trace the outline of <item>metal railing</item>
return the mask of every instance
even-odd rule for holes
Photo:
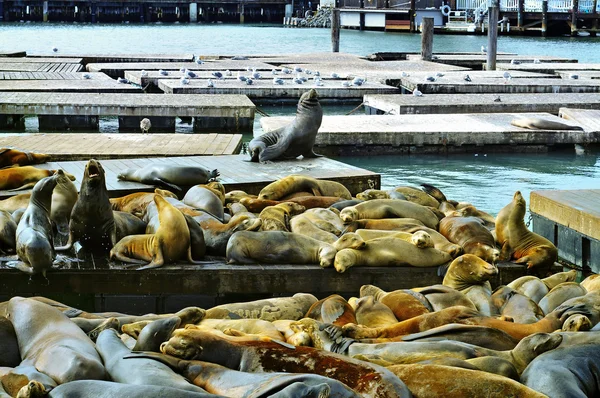
[[[579,0],[579,4],[578,11],[581,13],[593,13],[594,0]],[[596,13],[600,13],[600,1],[598,1],[596,5]]]
[[[503,11],[518,11],[518,0],[500,0],[500,10]]]
[[[488,7],[490,2],[489,0],[457,0],[456,5],[456,11],[469,10],[476,10]],[[567,13],[571,12],[573,5],[573,0],[548,0],[548,12],[557,13]],[[542,0],[524,0],[524,12],[542,12]],[[500,11],[518,11],[518,6],[519,0],[500,0]],[[594,0],[579,0],[579,13],[592,13],[593,11]],[[596,12],[600,14],[600,0],[598,0],[597,3]]]

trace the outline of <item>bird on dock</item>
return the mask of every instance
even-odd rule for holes
[[[140,70],[142,71],[140,73],[142,77],[144,77],[148,76],[148,72],[144,70]]]
[[[423,94],[420,90],[416,89],[412,92],[413,96],[419,97],[423,96]]]
[[[314,76],[319,77],[321,76],[319,75],[321,75],[319,71],[315,71],[314,74]]]
[[[465,74],[463,78],[465,81],[470,82],[472,81],[471,77],[467,74]]]
[[[210,79],[208,79],[207,83],[207,87],[212,88],[214,87],[214,82]]]
[[[147,118],[143,118],[140,122],[140,128],[143,134],[144,133],[148,133],[151,127],[151,121]]]
[[[186,77],[190,78],[194,78],[198,77],[197,74],[192,71],[186,69],[185,76],[186,74]]]
[[[304,76],[298,75],[295,77],[301,80],[302,80],[303,83],[308,81],[308,78]]]
[[[579,79],[579,75],[575,74],[569,74],[569,79]]]
[[[169,75],[169,72],[165,70],[161,69],[159,70],[159,74],[165,76]]]
[[[215,77],[219,79],[222,79],[223,78],[223,74],[221,72],[217,71],[210,73]]]
[[[83,73],[83,75],[82,75],[84,79],[91,79],[91,77],[90,73]]]
[[[431,76],[427,76],[425,79],[425,81],[435,82],[436,80],[436,78],[435,77],[430,75]]]
[[[410,75],[410,74],[404,71],[401,73],[401,77],[409,77]]]
[[[366,80],[366,78],[355,77],[352,82],[352,85],[361,86]]]
[[[500,96],[496,96],[494,100],[494,102],[500,102],[502,101]]]
[[[232,76],[232,72],[230,70],[226,70],[225,72],[225,76]]]
[[[535,64],[539,64],[542,62],[540,60],[536,58],[536,59],[533,60],[533,63]]]
[[[339,74],[334,72],[332,72],[330,76],[333,78],[337,78],[335,79],[339,78]]]
[[[284,80],[280,78],[276,77],[274,78],[273,79],[273,84],[278,85],[282,85],[284,84]]]
[[[348,81],[343,81],[342,84],[343,87],[348,87],[352,86],[352,83]]]
[[[181,77],[180,81],[181,83],[181,84],[185,85],[189,84],[190,80],[185,77]]]
[[[294,83],[298,84],[302,84],[304,83],[303,80],[298,77],[295,77],[293,81],[294,81]]]
[[[253,68],[249,66],[247,66],[246,69],[246,71],[251,72],[253,71]]]
[[[251,85],[253,84],[253,80],[251,78],[247,78],[245,81],[246,85]]]
[[[117,78],[118,83],[127,84],[129,83],[129,80],[128,79],[119,77],[118,80]]]
[[[505,84],[509,82],[508,81],[512,78],[511,74],[507,71],[506,70],[503,74],[503,76],[505,80],[504,82]]]
[[[445,74],[441,72],[437,72],[436,75],[436,77],[441,77],[445,76]]]
[[[282,70],[283,73],[286,74],[291,74],[292,72],[292,70],[286,67],[285,66]]]
[[[510,63],[513,65],[518,65],[522,63],[519,60],[515,59],[511,59]]]
[[[185,73],[186,70],[188,70],[184,67],[181,67],[180,70],[181,73]]]
[[[483,53],[487,53],[487,49],[486,47],[482,45],[481,48],[481,52]]]
[[[253,78],[255,79],[259,79],[261,78],[261,74],[259,72],[255,71],[254,71],[252,75]]]
[[[202,65],[200,64],[204,64],[204,61],[202,59],[201,60],[199,56],[196,56],[194,60],[196,63],[197,64]]]
[[[315,86],[322,86],[324,85],[323,81],[319,78],[317,77],[314,82],[315,84]]]
[[[277,75],[278,73],[279,72],[275,69],[272,69],[271,72],[272,75]]]
[[[56,53],[57,51],[58,53],[58,48],[57,47],[53,47],[52,50],[52,51]]]
[[[304,70],[300,67],[296,67],[295,66],[294,71],[298,73],[302,73],[303,71]]]
[[[312,75],[313,74],[312,70],[306,69],[304,72],[309,75]]]
[[[237,80],[244,82],[247,80],[247,77],[243,75],[238,72],[237,76]]]

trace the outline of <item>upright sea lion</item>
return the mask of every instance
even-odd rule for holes
[[[398,398],[407,397],[411,394],[401,381],[384,368],[343,356],[308,347],[298,347],[290,349],[274,342],[252,341],[242,341],[234,342],[204,331],[196,329],[180,329],[175,331],[173,337],[161,347],[162,353],[175,356],[182,359],[206,361],[242,371],[251,372],[278,372],[284,370],[291,373],[311,373],[325,376],[340,381],[360,394],[380,398],[388,397]]]
[[[156,194],[158,194],[164,197],[170,197],[176,199],[178,199],[175,194],[167,190],[156,188],[153,193],[145,192],[140,192],[134,193],[118,198],[110,198],[110,202],[113,210],[127,212],[141,218],[145,214],[147,206],[151,203],[153,203],[153,199]]]
[[[290,297],[284,297],[258,300],[249,302],[225,304],[207,310],[205,319],[218,318],[230,318],[235,317],[257,319],[261,319],[269,321],[274,321],[283,319],[288,320],[298,320],[304,317],[311,306],[319,300],[311,294],[298,293]]]
[[[475,217],[462,217],[448,216],[440,221],[439,232],[452,242],[460,245],[463,249],[465,253],[473,254],[490,263],[495,263],[499,258],[500,252],[496,247],[494,237],[484,225],[482,219]]]
[[[275,181],[268,185],[261,190],[258,196],[259,199],[274,200],[280,200],[296,192],[309,192],[316,196],[338,197],[342,199],[352,199],[351,193],[343,184],[334,181],[320,180],[312,177],[301,175],[290,175]]]
[[[10,213],[4,210],[0,210],[0,253],[14,253],[16,250],[16,237],[17,223],[13,219]]]
[[[438,218],[432,211],[425,207],[418,204],[406,201],[389,199],[376,199],[357,204],[357,205],[343,209],[340,214],[340,217],[345,224],[362,219],[402,218],[408,217],[417,219],[430,228],[435,228],[438,224]]]
[[[28,165],[44,163],[49,161],[51,157],[49,155],[37,153],[27,152],[20,151],[16,149],[6,148],[0,148],[0,168],[11,167],[9,166],[16,165],[23,166]]]
[[[84,249],[92,254],[103,255],[108,254],[117,241],[114,217],[106,186],[104,169],[98,161],[92,159],[86,164],[81,185],[78,199],[73,208],[69,225],[69,238],[66,245],[55,249],[60,250],[69,250],[75,242],[79,242]]]
[[[252,162],[262,162],[280,159],[293,159],[301,155],[305,158],[312,158],[320,156],[314,153],[313,148],[319,128],[322,122],[323,112],[318,100],[318,95],[316,89],[312,89],[302,94],[298,103],[296,115],[291,123],[283,127],[254,138],[249,143],[248,148]]]
[[[113,398],[117,397],[138,398],[217,398],[218,396],[204,392],[193,392],[175,388],[151,385],[135,385],[104,381],[82,380],[63,384],[50,391],[48,398]]]
[[[51,377],[60,384],[75,380],[88,379],[105,379],[105,369],[92,341],[85,334],[82,330],[58,310],[48,305],[34,300],[18,297],[14,297],[9,301],[7,318],[12,322],[18,337],[20,353],[24,362],[32,364],[41,372]]]
[[[514,126],[528,129],[537,130],[577,130],[581,131],[585,130],[582,127],[545,119],[541,118],[520,118],[514,119],[509,123]]]
[[[46,278],[46,271],[52,267],[55,256],[52,227],[50,219],[50,209],[52,197],[52,193],[57,182],[57,176],[52,176],[40,180],[34,187],[29,204],[18,225],[16,231],[16,250],[20,261],[15,264],[14,267],[31,275],[40,273]]]
[[[118,178],[122,180],[139,182],[144,184],[153,185],[157,185],[171,189],[177,192],[181,192],[183,187],[189,187],[200,184],[205,184],[220,175],[217,169],[211,171],[199,166],[179,166],[168,164],[153,164],[137,169],[127,169],[118,174]]]
[[[512,202],[505,206],[498,214],[496,220],[496,239],[502,247],[501,258],[508,260],[514,259],[517,264],[526,264],[528,268],[536,268],[542,272],[550,268],[558,258],[558,251],[554,244],[547,239],[533,232],[529,231],[524,221],[526,210],[526,203],[520,192],[518,191],[514,194]]]
[[[77,188],[64,172],[65,171],[59,169],[56,173],[56,182],[57,182],[52,195],[52,201],[50,211],[50,218],[55,224],[59,233],[63,235],[69,235],[69,223],[72,210],[78,198]]]
[[[30,166],[23,166],[21,167],[16,167],[0,170],[0,190],[18,190],[31,188],[40,180],[46,177],[52,176],[57,170],[40,169]],[[66,176],[72,180],[76,180],[72,174],[65,173]]]
[[[224,220],[224,194],[222,197],[218,194],[222,193],[206,185],[196,185],[189,189],[182,200],[186,204],[196,209],[204,211],[209,213],[222,221]]]

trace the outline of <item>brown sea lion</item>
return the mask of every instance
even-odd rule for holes
[[[86,379],[105,379],[105,369],[92,341],[85,334],[82,330],[58,310],[37,301],[14,296],[9,302],[7,318],[12,322],[19,340],[19,348],[24,362],[32,364],[39,371],[51,377],[60,384],[75,380]]]
[[[507,260],[515,259],[517,264],[526,264],[528,269],[533,268],[537,268],[540,273],[550,268],[558,258],[558,251],[554,244],[547,239],[533,232],[529,231],[524,221],[526,210],[526,203],[520,192],[518,191],[514,194],[512,202],[505,206],[498,214],[496,220],[496,239],[502,247],[501,258]]]
[[[25,209],[29,203],[29,199],[31,195],[30,193],[23,193],[15,195],[3,200],[0,200],[0,209],[11,213],[18,209]]]
[[[495,226],[495,217],[489,214],[478,209],[471,205],[467,205],[453,212],[456,216],[469,217],[475,217],[479,218],[483,221],[486,228],[494,230]]]
[[[432,211],[425,207],[411,202],[399,200],[385,199],[377,199],[360,203],[354,206],[343,209],[340,214],[340,217],[345,224],[362,219],[402,218],[408,217],[417,219],[430,228],[435,228],[438,224],[438,218]]]
[[[512,288],[530,298],[537,303],[553,288],[559,284],[565,282],[571,282],[575,280],[577,274],[575,270],[573,270],[566,272],[562,272],[556,273],[544,279],[540,279],[534,276],[528,275],[518,278],[508,284],[508,287]]]
[[[564,302],[572,298],[583,296],[587,294],[587,290],[576,282],[564,282],[554,287],[540,300],[539,305],[540,308],[546,315]]]
[[[355,232],[365,240],[365,241],[384,237],[392,237],[401,239],[411,243],[417,247],[422,249],[430,247],[434,247],[433,241],[430,235],[426,232],[422,231],[418,231],[413,234],[408,232],[365,229],[360,229]]]
[[[413,187],[407,186],[399,186],[395,188],[394,187],[393,191],[400,193],[406,197],[406,200],[425,206],[430,206],[435,208],[439,207],[440,203],[438,200],[429,194],[419,189]]]
[[[50,212],[50,218],[56,226],[58,231],[61,235],[69,235],[69,224],[72,210],[78,198],[77,188],[64,172],[65,171],[59,169],[56,173],[56,178],[57,184],[54,189],[52,196],[52,200]]]
[[[305,207],[292,202],[286,202],[273,206],[268,206],[260,212],[259,217],[262,220],[261,231],[283,231],[290,232],[289,221],[293,216],[300,214],[305,211]]]
[[[211,180],[218,177],[219,173],[217,169],[211,171],[199,166],[179,166],[171,164],[151,164],[144,167],[136,169],[126,169],[117,175],[119,180],[132,181],[150,185],[158,185],[177,192],[181,192],[183,187],[189,187],[200,184],[205,184]]]
[[[260,199],[277,200],[295,192],[309,192],[316,196],[328,196],[338,197],[344,199],[353,199],[348,189],[338,182],[325,180],[319,180],[311,177],[299,175],[290,175],[274,182],[268,185],[261,190],[258,196]]]
[[[46,177],[51,176],[57,171],[55,170],[41,169],[31,166],[23,166],[21,167],[14,167],[0,170],[0,190],[19,190],[31,188],[40,180]],[[72,180],[76,180],[74,176],[68,173],[64,174]]]
[[[461,217],[449,216],[440,221],[439,232],[452,242],[460,245],[463,249],[465,253],[473,254],[490,263],[495,263],[499,258],[500,252],[496,247],[494,237],[484,225],[481,219],[474,217]]]
[[[17,223],[13,219],[10,213],[4,210],[0,210],[0,253],[15,253],[16,249],[16,237]]]
[[[499,286],[493,293],[491,297],[492,302],[502,316],[512,318],[517,323],[534,323],[543,318],[545,314],[535,302],[528,297],[507,286]]]
[[[322,375],[340,381],[360,394],[381,398],[388,397],[398,398],[410,396],[410,392],[399,379],[390,374],[385,368],[359,361],[343,356],[308,347],[298,347],[290,349],[274,342],[252,341],[242,342],[233,342],[202,330],[188,329],[178,329],[174,334],[172,338],[161,346],[162,353],[185,359],[205,361],[248,372],[275,372],[284,370],[290,373],[310,373]]]
[[[141,192],[134,193],[118,198],[110,198],[110,202],[113,210],[128,212],[141,218],[145,214],[147,206],[152,203],[155,195],[158,194],[164,197],[170,197],[176,199],[178,199],[175,194],[167,190],[156,188],[153,193]]]
[[[537,130],[576,130],[583,131],[584,129],[580,126],[563,123],[551,120],[547,120],[542,118],[520,118],[514,119],[509,123],[514,126],[528,129]]]
[[[209,255],[216,255],[225,256],[228,242],[230,238],[235,232],[242,231],[257,231],[262,224],[262,220],[251,213],[241,213],[234,216],[226,223],[221,223],[213,217],[208,215],[194,217],[194,219],[201,227],[204,233],[204,238],[206,246],[206,253]]]
[[[319,322],[341,326],[347,323],[357,323],[354,308],[342,297],[336,294],[327,297],[314,303],[306,313],[305,317],[314,319]]]
[[[206,311],[205,319],[223,319],[235,317],[236,318],[261,319],[269,321],[283,320],[298,320],[304,317],[304,316],[311,306],[319,300],[311,294],[298,293],[290,297],[283,297],[259,300],[249,302],[225,304],[214,307]]]
[[[364,219],[351,222],[346,224],[344,232],[355,232],[359,229],[395,230],[403,230],[409,226],[420,225],[425,226],[422,222],[413,218],[389,218],[385,219]]]
[[[0,168],[9,167],[15,165],[23,166],[35,164],[45,163],[49,161],[51,157],[49,155],[38,153],[26,152],[15,149],[7,148],[0,148]]]
[[[224,195],[220,190],[214,189],[207,185],[197,185],[190,188],[186,193],[182,200],[187,205],[199,210],[207,212],[223,222],[224,218]]]
[[[372,285],[363,285],[360,290],[360,297],[373,296],[378,301],[390,308],[398,321],[409,319],[433,311],[431,306],[425,297],[418,293],[407,290],[397,290],[388,293],[377,287]],[[418,296],[422,297],[420,300]]]
[[[303,235],[280,231],[263,231],[259,232],[239,231],[230,238],[227,245],[226,254],[227,262],[231,264],[252,264],[257,263],[286,264],[318,264],[322,267],[328,267],[332,265],[337,251],[332,245]]]
[[[391,309],[384,304],[378,301],[377,302],[373,296],[367,296],[356,300],[355,315],[356,313],[356,323],[371,327],[381,327],[397,323],[398,321]]]
[[[589,292],[600,290],[600,281],[599,274],[591,274],[583,280],[580,284],[583,287]]]

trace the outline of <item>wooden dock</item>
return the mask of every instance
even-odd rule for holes
[[[598,206],[600,202],[600,188],[588,190],[552,190],[531,192],[530,203],[530,211],[533,217],[533,231],[546,237],[556,245],[559,251],[559,257],[582,268],[585,273],[592,271],[600,274],[600,210]]]
[[[560,108],[559,112],[559,116],[565,119],[578,124],[584,127],[586,131],[595,132],[600,132],[600,110],[594,109],[595,110],[585,109]]]
[[[224,185],[227,191],[240,189],[256,195],[263,187],[276,180],[291,174],[299,174],[306,175],[321,179],[333,180],[342,183],[354,194],[370,188],[379,189],[381,178],[379,174],[324,157],[304,160],[281,161],[264,164],[249,162],[249,155],[200,156],[140,158],[134,159],[115,159],[103,160],[102,164],[106,172],[106,182],[110,197],[116,197],[139,191],[152,191],[154,187],[141,183],[117,180],[117,175],[123,170],[129,168],[137,168],[152,164],[170,164],[184,166],[201,166],[210,170],[218,169],[220,173],[219,181]],[[50,169],[62,168],[76,177],[75,185],[79,187],[86,161],[60,161],[43,164],[35,167]],[[0,191],[0,198],[5,198],[25,191],[14,192]],[[197,136],[191,136],[197,139],[202,139]],[[115,152],[121,150],[117,148]]]
[[[3,63],[40,63],[44,64],[51,63],[73,63],[80,64],[84,60],[80,57],[66,57],[62,56],[60,57],[30,57],[12,58],[8,58],[0,57],[0,64]]]
[[[0,93],[5,92],[48,92],[52,93],[63,92],[92,93],[142,93],[141,88],[130,84],[123,84],[111,79],[82,79],[80,80],[0,80]]]
[[[542,93],[536,94],[446,94],[424,95],[420,97],[405,94],[399,95],[365,95],[364,101],[367,114],[429,114],[490,113],[523,112],[545,112],[558,115],[560,107],[584,108],[589,109],[600,109],[600,96],[596,93],[559,93],[553,94]]]
[[[355,116],[324,116],[316,141],[316,152],[328,155],[353,155],[360,156],[384,154],[408,154],[469,152],[480,153],[484,152],[549,151],[548,147],[556,148],[577,143],[600,143],[599,133],[580,131],[565,131],[531,130],[513,126],[509,123],[515,118],[535,117],[564,122],[566,121],[548,113],[496,113],[494,114],[451,114]],[[290,122],[292,117],[262,117],[261,125],[265,133],[278,128]]]
[[[110,63],[115,62],[119,63],[128,62],[191,62],[195,59],[193,54],[91,54],[85,53],[87,54],[63,54],[59,55],[55,54],[28,54],[27,58],[37,58],[68,57],[81,58],[83,64],[94,63]]]
[[[108,80],[115,81],[107,75],[103,73],[68,72],[12,72],[0,71],[0,80],[89,80]],[[85,78],[84,75],[90,76]]]
[[[47,62],[43,63],[27,62],[11,62],[12,58],[3,58],[5,62],[0,62],[0,71],[13,71],[36,72],[78,72],[82,70],[84,66],[80,63],[67,63]]]
[[[204,134],[201,138],[192,134],[100,134],[92,133],[62,134],[37,134],[17,135],[0,134],[0,147],[10,147],[25,151],[50,154],[53,161],[101,159],[121,159],[146,157],[231,155],[238,154],[241,148],[242,140],[242,134]]]
[[[480,70],[484,68],[484,65],[487,61],[487,54],[483,53],[475,54],[459,54],[435,54],[433,61],[439,63],[446,64]],[[515,66],[534,64],[536,59],[543,63],[561,64],[566,63],[570,64],[577,63],[577,59],[572,59],[550,56],[529,56],[525,55],[497,54],[497,69],[500,69],[498,65],[511,65],[511,61],[515,60],[521,64]],[[412,55],[407,55],[407,60],[415,60],[420,58],[421,54],[416,54]]]
[[[556,71],[556,75],[557,75],[564,79],[571,79],[571,75],[576,75],[578,79],[584,80],[589,79],[600,79],[600,70],[594,71],[577,71],[569,70],[567,71]]]
[[[517,65],[513,65],[509,63],[501,63],[497,64],[497,70],[520,71],[536,72],[539,73],[554,74],[565,71],[572,71],[575,73],[586,71],[600,71],[600,63],[539,63],[541,64],[524,63]]]

